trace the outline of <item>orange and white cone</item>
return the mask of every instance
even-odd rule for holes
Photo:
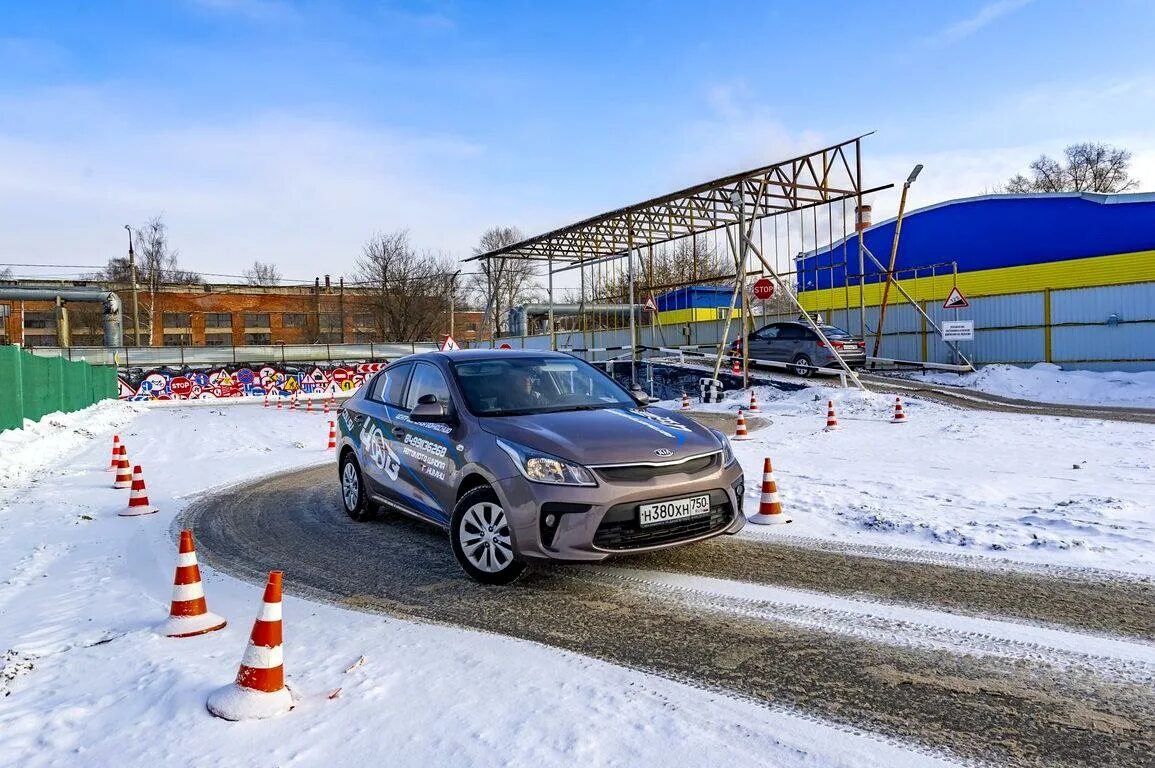
[[[297,397],[295,394],[290,396],[290,401],[289,410],[294,412],[297,408]]]
[[[737,414],[736,431],[733,440],[748,440],[749,438],[743,411],[740,407]]]
[[[750,403],[749,412],[754,413],[760,412],[757,400],[755,391],[751,388],[750,397]]]
[[[741,375],[741,370],[740,363],[738,358],[734,358],[732,365],[732,373],[736,375]]]
[[[839,428],[839,424],[836,417],[834,407],[832,401],[828,401],[828,408],[827,421],[825,429],[827,431],[835,430]]]
[[[690,410],[690,402],[687,393],[683,392],[682,395],[682,399],[681,410]]]
[[[336,438],[335,421],[329,421],[329,432],[328,437],[327,450],[336,450]]]
[[[768,456],[764,461],[764,467],[760,501],[758,512],[748,517],[748,522],[765,525],[790,523],[791,519],[784,515],[778,493],[777,486],[773,474],[771,461]]]
[[[127,508],[120,512],[118,516],[137,516],[157,513],[159,511],[156,507],[151,505],[147,496],[146,488],[143,478],[141,466],[137,464],[133,469],[131,480],[131,490]]]
[[[277,396],[277,400],[276,409],[278,410],[282,410],[283,402],[283,397],[279,395]]]
[[[233,721],[270,718],[286,713],[293,708],[293,697],[284,685],[281,588],[282,584],[282,571],[271,571],[269,575],[260,612],[257,617],[235,681],[231,684],[211,693],[206,702],[208,711],[218,717]]]
[[[326,416],[330,413],[330,407],[329,400],[327,397],[324,401],[324,409],[323,411]]]
[[[890,423],[906,423],[907,420],[900,397],[896,397],[895,404],[895,411]]]
[[[264,395],[263,403],[263,407],[267,409],[269,406],[269,402],[268,395],[266,392]]]
[[[122,442],[119,447],[117,467],[117,473],[112,488],[131,488],[133,480],[125,445]]]
[[[118,467],[119,454],[120,440],[119,435],[114,435],[113,439],[111,460],[107,471],[115,471]]]
[[[307,397],[306,402],[306,413],[311,413],[311,407],[312,399]]]
[[[179,548],[169,617],[158,630],[167,637],[182,638],[204,634],[221,629],[226,626],[226,619],[208,611],[191,530],[181,530]]]

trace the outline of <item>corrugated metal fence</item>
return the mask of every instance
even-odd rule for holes
[[[1022,365],[1051,362],[1066,368],[1100,370],[1155,370],[1155,282],[1124,285],[1041,291],[971,298],[969,309],[944,310],[939,302],[922,302],[923,309],[939,324],[944,320],[974,320],[975,340],[958,342],[960,350],[976,364],[1003,363]],[[954,353],[915,309],[904,301],[889,305],[879,357],[920,362],[955,363]],[[646,326],[638,329],[638,344],[648,347],[714,344],[722,337],[723,320],[660,326]],[[598,349],[630,345],[628,329],[582,333],[558,331],[557,348]],[[858,307],[823,312],[825,321],[859,335],[860,315]],[[497,339],[496,344],[506,343],[515,348],[549,349],[549,335]],[[866,335],[871,339],[878,322],[879,307],[866,307]],[[621,353],[612,351],[584,354],[590,360],[608,359]],[[755,317],[755,326],[791,317]],[[740,336],[740,321],[732,322],[728,339]]]
[[[83,362],[73,362],[60,358],[49,358],[34,356],[23,351],[17,346],[2,346],[0,350],[0,430],[21,427],[24,419],[36,420],[50,412],[79,410],[101,400],[117,397],[117,381],[115,368],[104,366],[93,366]]]

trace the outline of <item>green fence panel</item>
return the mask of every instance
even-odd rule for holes
[[[24,419],[37,420],[46,414],[58,411],[68,412],[82,409],[102,400],[118,397],[116,369],[110,366],[95,367],[83,362],[72,362],[60,357],[48,358],[31,355],[14,345],[0,347],[0,430],[22,427]]]
[[[18,346],[0,346],[0,430],[22,427],[23,421],[24,405],[23,394],[22,364],[24,355]]]

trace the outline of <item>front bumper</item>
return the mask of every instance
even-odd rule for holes
[[[595,562],[616,554],[648,552],[698,541],[725,533],[735,533],[746,524],[742,506],[744,480],[740,463],[697,475],[669,474],[643,481],[629,482],[608,481],[600,477],[598,487],[555,486],[530,482],[520,475],[504,479],[494,485],[511,522],[514,545],[518,555],[524,559],[581,562]],[[643,504],[700,495],[710,493],[711,514],[643,528],[638,523],[638,506]],[[552,528],[545,523],[551,514],[556,521]]]

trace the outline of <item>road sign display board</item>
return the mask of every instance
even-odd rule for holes
[[[970,307],[969,302],[956,286],[951,291],[943,305],[943,309],[960,309]]]
[[[754,283],[752,290],[754,297],[759,300],[768,300],[772,298],[774,293],[774,284],[770,279],[762,278]]]
[[[972,341],[974,338],[974,320],[967,320],[965,321],[943,321],[941,325],[942,329],[942,339],[945,341]]]

